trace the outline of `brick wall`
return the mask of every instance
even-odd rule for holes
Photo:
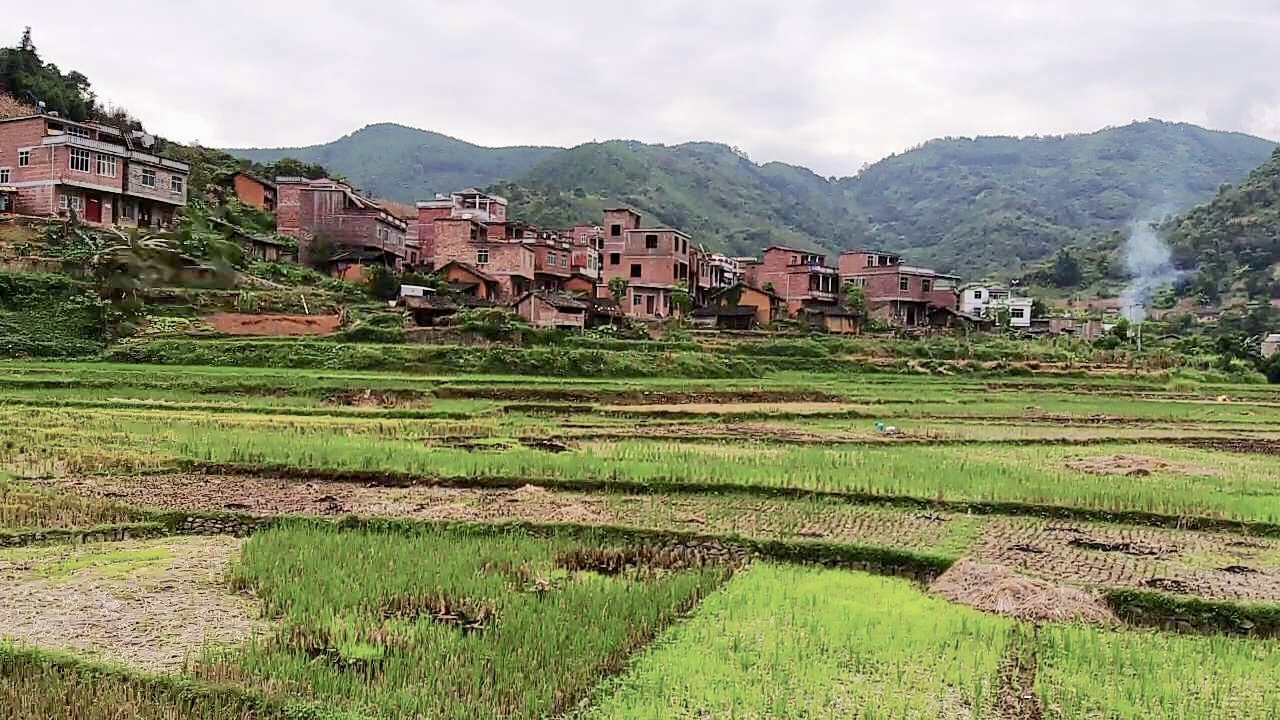
[[[127,186],[130,193],[140,197],[181,205],[187,204],[187,188],[186,173],[168,169],[158,165],[134,160],[128,161]],[[148,186],[143,183],[144,171],[154,172],[154,186]],[[181,191],[172,190],[172,181],[175,177],[181,180]]]

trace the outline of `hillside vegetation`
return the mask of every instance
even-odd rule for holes
[[[1280,151],[1278,151],[1237,185],[1224,187],[1212,201],[1190,211],[1166,228],[1175,261],[1181,267],[1199,269],[1189,289],[1212,302],[1229,292],[1242,289],[1251,299],[1280,298]]]
[[[470,186],[488,186],[502,179],[521,174],[541,160],[557,152],[558,148],[530,147],[486,148],[436,133],[389,123],[368,126],[327,144],[293,148],[260,148],[227,150],[231,155],[265,165],[288,157],[333,168],[371,195],[407,203],[430,198],[437,192],[448,192]]]
[[[975,276],[1003,272],[1050,258],[1062,247],[1086,244],[1141,217],[1173,214],[1210,199],[1222,184],[1236,182],[1267,158],[1276,145],[1257,137],[1153,120],[1086,134],[1048,137],[941,138],[873,164],[851,178],[824,178],[802,167],[776,162],[759,165],[727,145],[703,142],[666,146],[619,140],[586,144],[565,150],[541,147],[483,148],[438,134],[391,124],[372,125],[329,144],[300,148],[231,150],[235,156],[265,163],[287,156],[333,168],[375,195],[409,202],[466,186],[490,186],[512,199],[514,217],[554,228],[597,219],[603,206],[632,205],[659,223],[685,228],[711,249],[751,255],[775,242],[836,251],[869,245],[905,252],[916,262]]]

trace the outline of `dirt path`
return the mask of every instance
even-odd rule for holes
[[[226,569],[242,541],[224,537],[189,537],[163,540],[133,541],[97,545],[30,548],[0,552],[0,637],[49,649],[79,651],[156,672],[181,670],[209,643],[221,645],[241,643],[266,627],[253,600],[230,593],[225,586]]]
[[[1016,631],[1001,667],[997,715],[1000,720],[1041,720],[1044,716],[1043,706],[1035,688],[1038,666],[1035,636],[1021,629]]]

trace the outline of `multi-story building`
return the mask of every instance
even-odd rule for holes
[[[489,195],[473,187],[446,195],[438,193],[433,200],[417,202],[418,218],[416,232],[420,264],[430,267],[442,267],[455,258],[437,258],[435,250],[435,232],[434,221],[442,219],[468,219],[484,225],[494,239],[505,239],[508,201],[500,196]]]
[[[819,253],[780,246],[766,248],[760,261],[746,264],[744,272],[749,284],[774,293],[784,301],[788,315],[793,317],[810,308],[836,307],[839,299],[840,281],[838,270],[828,265],[825,256]]]
[[[502,238],[498,239],[490,237],[490,227],[472,218],[462,217],[435,218],[431,223],[432,231],[433,254],[436,263],[460,262],[473,266],[498,281],[498,298],[510,301],[533,289],[537,275],[537,252],[534,245]],[[420,234],[426,227],[419,225]],[[550,257],[544,256],[544,262]]]
[[[596,280],[601,279],[603,264],[603,253],[605,241],[604,229],[600,226],[590,225],[578,225],[561,233],[561,237],[566,238],[572,246],[571,254],[571,268],[575,274]]]
[[[613,278],[624,278],[628,284],[627,297],[620,299],[625,313],[634,317],[649,318],[667,318],[679,313],[671,296],[678,286],[683,285],[695,296],[700,285],[698,274],[702,261],[701,252],[694,247],[689,236],[681,231],[669,228],[641,228],[641,215],[628,208],[605,209],[604,266],[602,284],[606,286]]]
[[[709,268],[711,289],[713,290],[731,287],[738,284],[743,280],[744,275],[739,259],[718,253],[714,253],[707,256],[707,261]]]
[[[976,317],[994,320],[1003,312],[1007,311],[1009,315],[1009,326],[1017,328],[1031,328],[1033,298],[1018,296],[1015,292],[1006,286],[990,283],[967,283],[959,289],[959,309],[961,313]]]
[[[329,243],[344,251],[359,264],[377,262],[398,267],[406,262],[406,223],[381,207],[378,203],[356,191],[346,183],[326,178],[311,180],[299,177],[276,178],[278,204],[277,211],[277,231],[298,239],[300,259],[304,262],[312,261],[317,243]]]
[[[103,124],[74,122],[47,112],[0,120],[0,186],[8,188],[13,212],[37,216],[76,217],[90,225],[162,228],[172,225],[176,211],[187,204],[189,165],[158,156],[149,151],[155,140],[139,132],[125,132]]]
[[[957,304],[956,291],[958,278],[928,269],[905,264],[898,254],[867,250],[843,252],[839,258],[839,274],[843,283],[863,288],[867,299],[868,315],[902,326],[928,325],[931,310],[940,308],[955,309]]]

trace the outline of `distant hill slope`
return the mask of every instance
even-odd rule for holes
[[[520,174],[560,149],[547,147],[522,147],[488,148],[465,142],[442,134],[394,124],[385,123],[368,126],[332,142],[308,147],[226,149],[231,155],[265,164],[289,157],[309,163],[316,163],[335,170],[372,195],[408,203],[430,198],[436,192],[447,192],[470,186],[488,186],[502,179]]]
[[[1126,225],[1133,219],[1156,212],[1173,213],[1209,199],[1222,184],[1237,181],[1269,156],[1276,143],[1247,135],[1207,130],[1193,125],[1152,120],[1088,134],[1055,137],[952,139],[937,140],[874,164],[855,177],[839,181],[852,203],[868,216],[875,234],[888,247],[908,253],[914,260],[968,273],[990,272],[1049,257],[1059,248]]]
[[[1210,202],[1195,208],[1168,225],[1165,229],[1177,266],[1196,271],[1190,289],[1213,303],[1229,292],[1242,291],[1251,299],[1280,298],[1280,149],[1238,184],[1223,188]]]
[[[288,155],[336,169],[373,194],[408,202],[469,185],[493,186],[513,201],[512,216],[552,228],[596,220],[605,205],[630,204],[662,223],[683,228],[713,249],[752,255],[773,242],[836,250],[871,245],[904,252],[915,262],[970,275],[1015,272],[1023,265],[1050,258],[1060,248],[1083,244],[1156,210],[1170,215],[1210,199],[1222,184],[1236,182],[1269,157],[1276,144],[1260,138],[1153,120],[1081,135],[1021,138],[1001,137],[939,139],[875,163],[853,177],[832,180],[786,163],[755,164],[726,145],[702,142],[668,146],[621,140],[586,144],[573,148],[483,148],[437,134],[393,125],[374,125],[332,143],[311,148],[229,151],[263,163]]]

